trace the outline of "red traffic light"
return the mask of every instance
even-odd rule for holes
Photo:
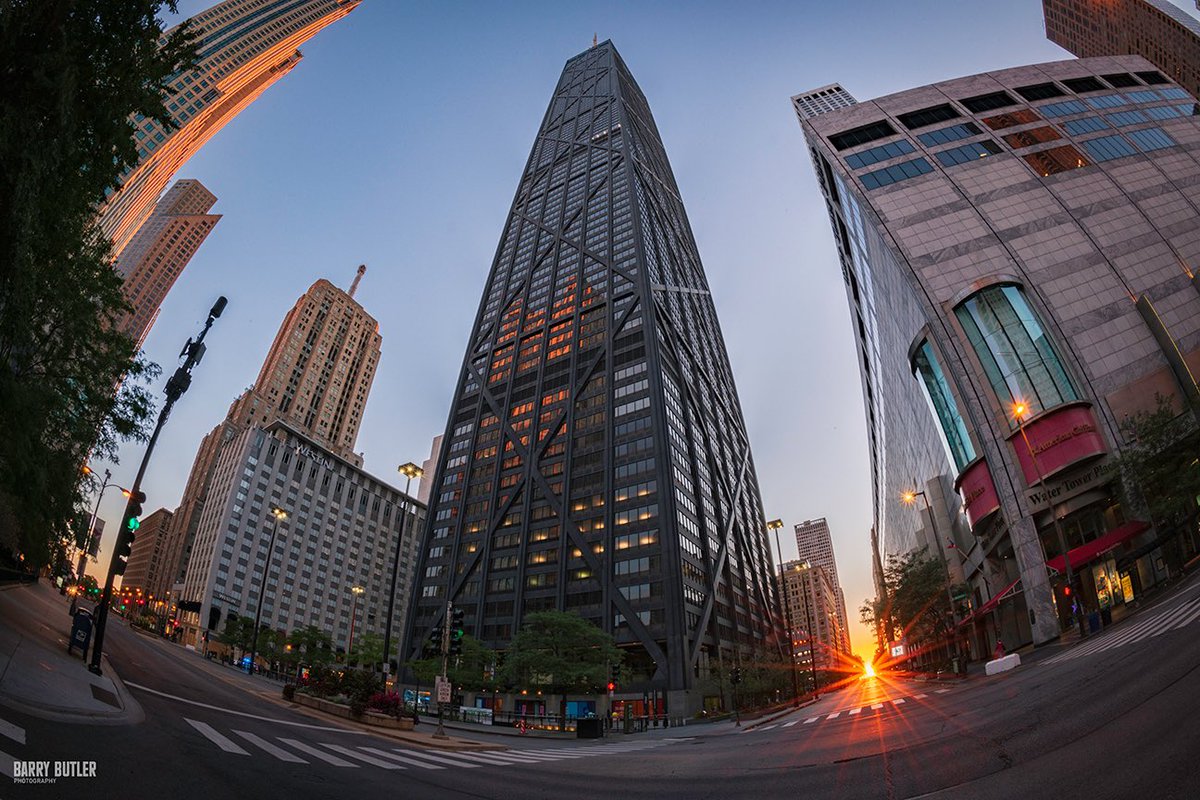
[[[1068,585],[1064,587],[1063,592],[1065,597],[1066,596],[1070,596],[1072,594],[1072,590],[1070,586]]]
[[[615,683],[614,683],[610,681],[607,685],[607,690],[610,692],[614,691],[615,687]]]

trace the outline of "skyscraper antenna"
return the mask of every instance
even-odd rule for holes
[[[598,44],[598,33],[594,33],[593,41],[592,46],[593,48],[597,46]],[[1200,0],[1197,1],[1200,2]]]
[[[360,281],[366,270],[366,264],[360,264],[357,269],[357,273],[348,292],[350,298],[354,297]]]

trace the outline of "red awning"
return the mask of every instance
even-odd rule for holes
[[[1004,599],[1011,594],[1014,594],[1013,589],[1021,580],[1019,577],[983,604],[979,608],[962,620],[959,624],[960,626],[969,622],[990,612]]]
[[[1069,551],[1069,560],[1073,570],[1088,563],[1149,528],[1149,523],[1141,521],[1134,520],[1119,527],[1090,542]],[[1047,566],[1059,573],[1065,572],[1066,566],[1063,557],[1060,555],[1047,561]]]

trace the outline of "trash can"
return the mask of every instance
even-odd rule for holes
[[[602,732],[601,719],[596,717],[590,717],[586,718],[581,718],[576,720],[577,738],[584,739],[592,739],[601,738]]]
[[[1093,612],[1088,615],[1088,627],[1089,633],[1097,633],[1101,627],[1101,616],[1099,612]]]

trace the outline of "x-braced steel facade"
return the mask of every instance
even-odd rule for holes
[[[626,653],[625,690],[666,690],[673,712],[698,708],[711,669],[778,655],[780,642],[770,553],[749,442],[714,306],[675,180],[645,99],[611,42],[605,42],[569,60],[551,101],[515,197],[480,306],[448,421],[434,483],[403,656],[413,657],[448,600],[466,611],[467,631],[492,648],[506,648],[527,614],[548,609],[572,611],[611,633]]]

